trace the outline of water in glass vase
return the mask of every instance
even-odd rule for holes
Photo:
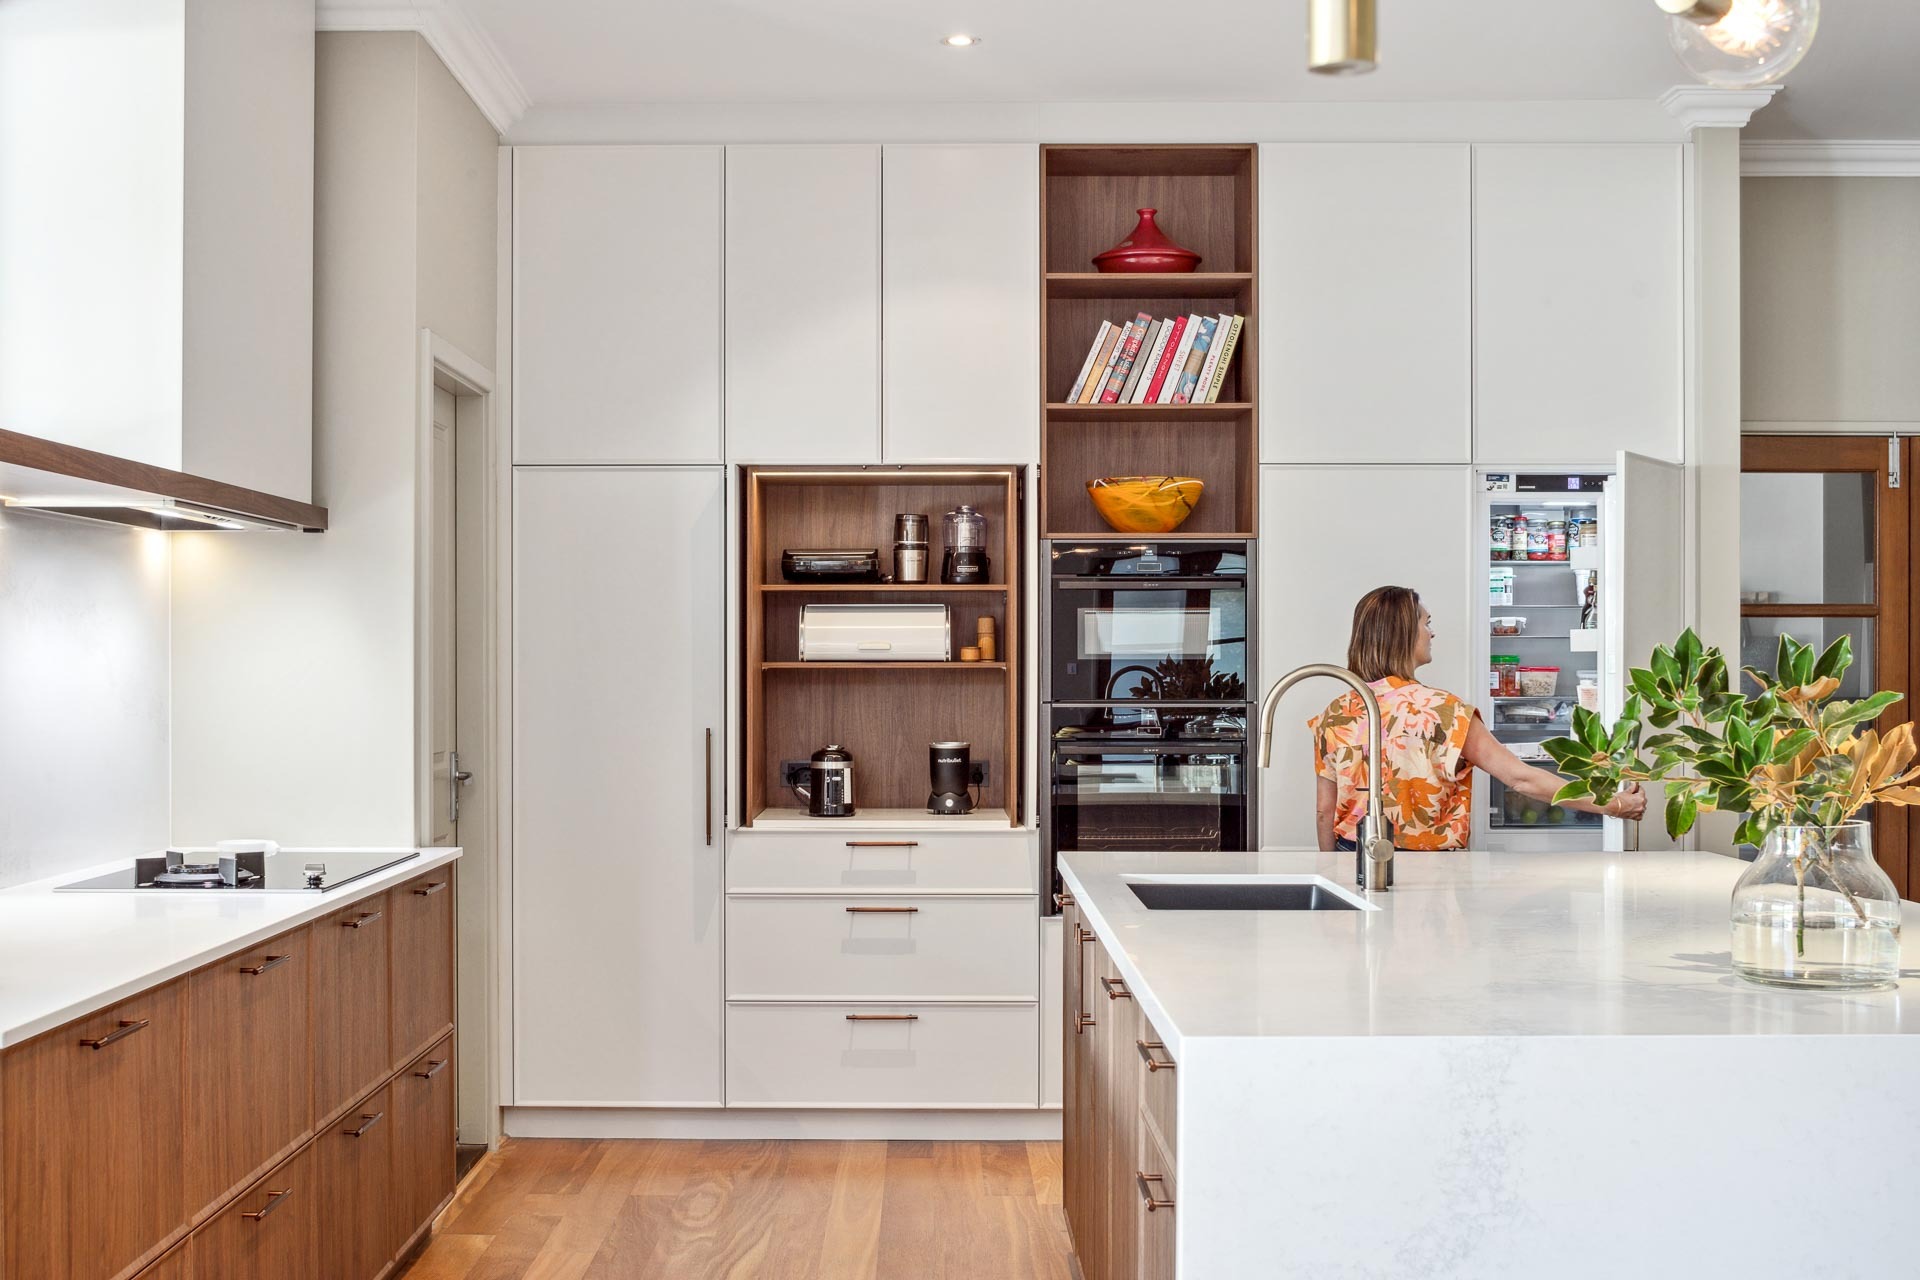
[[[1900,902],[1892,884],[1872,858],[1870,826],[1864,822],[1849,822],[1833,828],[1785,826],[1770,831],[1760,855],[1734,888],[1731,917],[1732,953],[1734,971],[1749,979],[1775,986],[1869,990],[1896,986],[1899,974]]]
[[[1736,973],[1762,983],[1801,987],[1842,987],[1857,990],[1895,987],[1900,953],[1898,934],[1883,924],[1862,927],[1828,913],[1822,918],[1808,918],[1803,936],[1796,930],[1789,911],[1748,911],[1732,919],[1732,959]]]

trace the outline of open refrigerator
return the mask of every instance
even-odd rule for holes
[[[1570,733],[1574,709],[1583,705],[1611,721],[1623,707],[1628,666],[1645,662],[1654,645],[1673,641],[1687,621],[1684,580],[1686,491],[1684,471],[1678,465],[1622,452],[1612,466],[1561,470],[1483,469],[1479,476],[1480,589],[1476,620],[1478,709],[1494,737],[1530,763],[1552,768],[1542,743]],[[1476,770],[1473,848],[1501,851],[1568,851],[1639,847],[1643,833],[1628,824],[1535,801]],[[1661,825],[1651,809],[1644,830],[1650,847]],[[1500,529],[1508,531],[1504,556],[1494,546]],[[1514,522],[1524,522],[1524,533],[1515,541]]]

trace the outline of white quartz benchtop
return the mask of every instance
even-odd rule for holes
[[[177,892],[149,891],[55,893],[54,886],[130,865],[125,861],[0,891],[0,1047],[11,1046],[352,903],[459,858],[459,848],[423,848],[417,857],[327,892]],[[275,857],[299,857],[311,851],[284,848]],[[353,849],[326,852],[407,852],[403,850]]]
[[[1920,995],[1920,907],[1905,907],[1906,975],[1898,991],[1856,994],[1775,990],[1735,977],[1730,968],[1728,896],[1746,864],[1709,853],[1401,853],[1391,891],[1370,896],[1378,911],[1175,911],[1146,909],[1125,883],[1128,876],[1321,874],[1343,888],[1354,888],[1353,853],[1062,853],[1061,875],[1146,1013],[1176,1056],[1186,1039],[1215,1037],[1876,1035],[1920,1032],[1920,1010],[1903,1009],[1904,998]]]

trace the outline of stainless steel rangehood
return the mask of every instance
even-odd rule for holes
[[[327,528],[327,510],[318,506],[45,439],[0,429],[0,509],[66,515],[163,530],[251,530],[317,532]]]

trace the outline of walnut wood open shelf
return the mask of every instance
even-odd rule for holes
[[[926,747],[933,741],[963,740],[972,744],[974,761],[988,763],[990,783],[980,791],[977,813],[998,813],[1009,826],[1021,824],[1020,669],[1023,469],[1017,465],[903,467],[881,466],[748,468],[744,473],[743,588],[743,826],[763,812],[787,812],[794,803],[780,780],[782,763],[805,760],[822,746],[838,742],[854,756],[856,805],[862,810],[923,811],[929,787]],[[802,662],[797,645],[801,609],[812,602],[850,603],[863,600],[878,604],[938,603],[951,611],[953,651],[974,642],[979,618],[996,618],[998,660],[990,662]],[[812,584],[781,581],[781,552],[797,548],[878,548],[890,562],[893,518],[896,513],[925,513],[930,524],[929,573],[937,579],[944,549],[942,516],[963,503],[977,508],[987,519],[991,581],[977,584],[906,583]]]
[[[1085,491],[1087,481],[1116,474],[1196,476],[1206,484],[1199,505],[1177,533],[1182,538],[1251,538],[1258,531],[1258,365],[1257,152],[1249,145],[1051,145],[1041,148],[1042,450],[1040,528],[1047,538],[1110,538],[1123,536],[1105,525]],[[1102,321],[1122,324],[1143,311],[1157,318],[1228,311],[1247,317],[1215,404],[1085,405],[1064,403]],[[1193,273],[1099,273],[1091,259],[1118,242],[1133,228],[1142,207],[1156,208],[1160,227],[1173,241],[1202,255]]]

